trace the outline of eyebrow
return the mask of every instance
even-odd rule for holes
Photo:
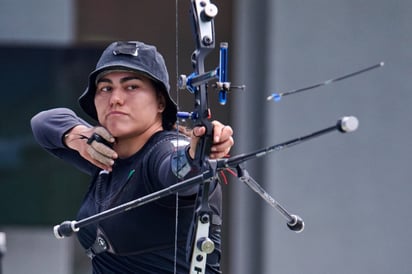
[[[139,80],[143,81],[144,79],[144,77],[140,76],[127,76],[129,77],[124,77],[120,79],[120,83],[122,83],[132,80]],[[104,77],[100,78],[97,82],[97,84],[103,82],[109,83],[113,83],[112,80],[111,80],[107,78]]]

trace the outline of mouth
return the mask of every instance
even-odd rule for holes
[[[110,111],[106,116],[106,117],[117,116],[125,116],[128,114],[120,111]]]

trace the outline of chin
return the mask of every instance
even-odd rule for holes
[[[115,123],[105,123],[107,124],[103,125],[113,136],[113,137],[117,137],[124,134],[128,134],[127,133],[129,130],[124,125],[120,126],[119,126]]]

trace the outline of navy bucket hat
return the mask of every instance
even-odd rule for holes
[[[129,41],[127,42],[114,42],[107,47],[102,54],[96,66],[96,68],[89,76],[89,81],[88,86],[84,93],[79,98],[79,103],[81,107],[89,116],[98,121],[97,113],[94,102],[96,87],[96,83],[97,77],[107,71],[108,72],[113,70],[117,71],[121,70],[130,71],[141,73],[151,79],[159,87],[165,98],[166,104],[162,120],[163,128],[167,130],[171,129],[175,123],[177,118],[177,108],[176,104],[170,96],[170,88],[168,72],[163,57],[157,50],[155,46],[145,44],[138,41]]]

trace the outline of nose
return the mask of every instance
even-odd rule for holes
[[[110,98],[110,105],[113,106],[118,105],[122,105],[124,102],[124,95],[120,89],[118,88],[114,88],[112,92]]]

